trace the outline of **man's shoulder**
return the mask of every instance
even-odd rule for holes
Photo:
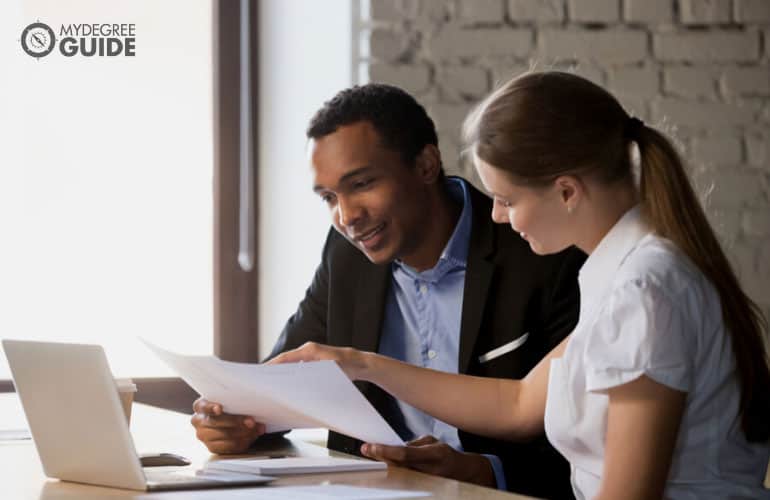
[[[491,217],[493,201],[489,196],[475,187],[469,181],[462,179],[466,182],[473,208],[472,225],[472,244],[481,245],[487,247],[496,254],[512,251],[518,256],[532,254],[528,244],[507,224],[496,223]]]
[[[492,201],[490,197],[478,188],[470,181],[464,177],[451,175],[453,176],[448,176],[449,179],[455,180],[461,182],[465,186],[473,204],[474,211],[476,210],[478,205],[487,206],[491,207]]]

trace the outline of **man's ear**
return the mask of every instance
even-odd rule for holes
[[[418,174],[425,184],[432,184],[439,178],[442,166],[441,159],[441,155],[439,150],[434,144],[427,144],[416,158],[415,167]]]

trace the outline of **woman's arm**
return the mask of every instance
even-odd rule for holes
[[[495,379],[452,374],[418,367],[373,353],[363,353],[351,348],[337,348],[311,343],[278,356],[273,362],[290,362],[329,359],[336,361],[351,379],[369,381],[379,386],[397,398],[451,425],[469,432],[490,437],[508,439],[523,439],[543,432],[546,396],[551,359],[561,356],[568,341],[567,337],[522,380]]]
[[[608,390],[609,400],[608,422],[605,449],[604,468],[601,488],[598,500],[623,498],[632,500],[639,499],[662,498],[685,405],[686,393],[675,390],[643,376],[633,381]]]

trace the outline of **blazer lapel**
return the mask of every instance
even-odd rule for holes
[[[359,271],[356,288],[355,309],[353,313],[353,319],[351,339],[351,347],[364,351],[377,352],[381,336],[385,305],[391,273],[390,265],[377,266],[367,262],[368,269]],[[356,382],[356,385],[362,393],[378,411],[388,420],[391,415],[386,409],[387,399],[387,394],[370,383]]]
[[[391,269],[389,265],[374,265],[367,262],[371,269],[359,272],[357,281],[355,307],[353,318],[351,342],[351,346],[359,350],[376,352],[379,346],[389,281],[391,274]]]
[[[465,281],[460,336],[459,359],[458,373],[466,373],[470,364],[471,358],[479,332],[486,305],[489,288],[494,272],[495,265],[488,259],[494,250],[494,226],[489,217],[491,209],[491,202],[488,198],[471,186],[470,188],[473,207],[473,223],[469,245]]]

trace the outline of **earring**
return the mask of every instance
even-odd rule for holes
[[[573,210],[573,206],[567,206],[567,210],[568,214],[572,214]]]

